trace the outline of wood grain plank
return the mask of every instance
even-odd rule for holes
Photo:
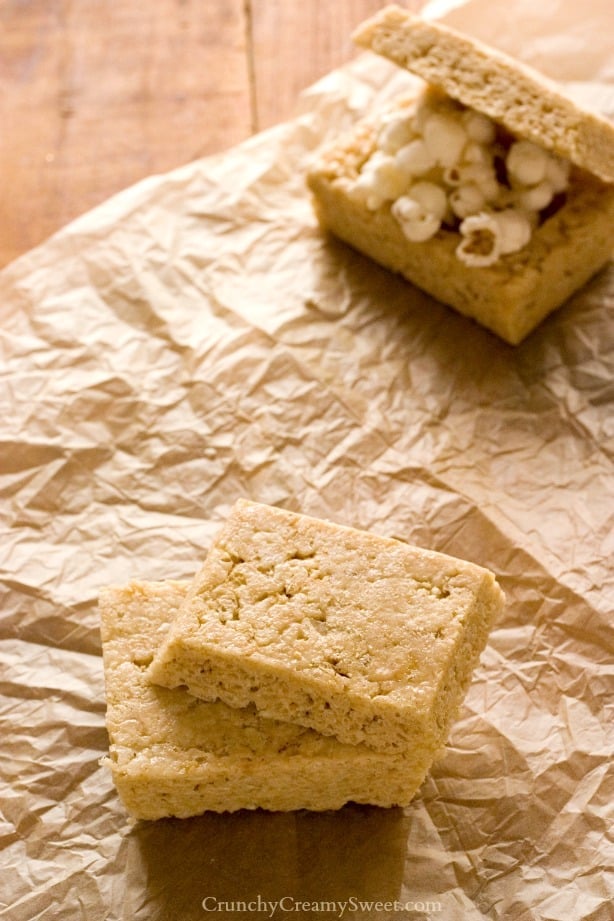
[[[2,0],[0,10],[0,266],[41,241],[71,219],[138,179],[232,145],[249,135],[251,123],[244,0],[156,0],[155,4],[134,0],[34,0]]]
[[[292,116],[295,110],[300,92],[329,71],[343,64],[358,53],[351,40],[351,33],[360,22],[387,5],[386,0],[303,0],[299,2],[286,2],[282,0],[250,0],[250,45],[252,64],[252,89],[254,100],[254,122],[256,128],[262,129]],[[417,12],[424,5],[425,0],[396,0],[397,4]]]
[[[128,0],[0,0],[0,267],[33,246],[73,218],[139,179],[234,145],[254,131],[292,116],[300,91],[326,72],[356,54],[349,35],[356,24],[385,4],[385,0],[157,0],[151,3]],[[406,7],[419,8],[425,0],[405,0]]]

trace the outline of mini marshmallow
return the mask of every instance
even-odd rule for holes
[[[496,129],[494,124],[489,117],[472,109],[466,109],[463,113],[462,118],[462,122],[470,140],[476,142],[480,145],[489,145],[494,142],[496,135]]]
[[[529,141],[519,140],[512,143],[506,158],[506,166],[509,178],[514,183],[529,186],[537,185],[545,178],[549,155],[544,149]]]
[[[422,100],[416,111],[415,120],[415,125],[418,135],[423,136],[424,132],[424,128],[427,121],[436,111],[434,107],[435,103],[429,99],[429,102]]]
[[[571,167],[571,163],[567,160],[562,159],[558,157],[550,156],[547,161],[545,175],[546,180],[550,182],[554,194],[560,193],[566,190],[568,186]]]
[[[499,242],[499,250],[501,254],[516,252],[529,242],[532,231],[531,222],[527,214],[517,209],[510,208],[493,214],[499,229],[500,244]]]
[[[461,223],[459,229],[462,239],[455,252],[460,261],[471,267],[485,267],[493,264],[498,260],[500,253],[500,229],[492,213],[482,212],[465,218]]]
[[[496,174],[493,166],[487,163],[470,163],[460,167],[458,172],[460,179],[459,184],[472,184],[478,187],[483,194],[486,200],[495,200],[499,193],[500,187],[497,181]]]
[[[483,267],[494,264],[500,256],[518,251],[529,242],[532,230],[531,220],[528,215],[517,209],[510,208],[499,212],[482,212],[465,218],[461,223],[459,229],[463,239],[456,250],[457,257],[468,266]]]
[[[554,189],[551,183],[548,179],[544,179],[543,181],[534,186],[525,189],[519,190],[516,197],[518,205],[525,210],[536,211],[540,211],[548,206],[551,202],[554,196]]]
[[[444,97],[429,96],[415,111],[404,109],[387,116],[381,125],[376,150],[365,163],[352,191],[361,197],[368,209],[376,210],[391,201],[391,212],[411,242],[427,241],[445,224],[460,222],[461,241],[456,250],[459,259],[470,266],[492,265],[502,255],[518,250],[528,243],[533,228],[539,224],[540,213],[568,186],[570,164],[527,140],[506,141],[497,137],[497,127],[489,117],[469,108],[460,108]],[[507,180],[498,181],[496,159],[506,162]]]
[[[427,211],[442,221],[448,210],[448,206],[447,197],[442,187],[434,183],[426,181],[422,181],[412,185],[407,193],[407,196],[418,202]]]
[[[378,145],[380,149],[389,154],[393,154],[406,145],[415,137],[415,133],[413,125],[413,118],[407,115],[391,116],[385,123],[380,130],[378,141]]]
[[[396,155],[396,162],[399,167],[411,175],[416,176],[420,176],[425,174],[435,166],[435,160],[429,151],[423,139],[416,138],[399,150]]]
[[[480,188],[472,183],[468,183],[459,186],[450,193],[449,200],[449,204],[452,211],[458,218],[465,218],[482,210],[486,203],[486,197]]]
[[[350,191],[350,195],[363,201],[368,210],[375,211],[381,207],[385,203],[386,199],[374,191],[372,179],[369,175],[364,174],[359,177],[353,185]]]
[[[391,206],[391,212],[399,223],[406,238],[412,242],[423,242],[431,238],[440,228],[441,222],[435,215],[426,210],[422,204],[408,196],[402,196]]]
[[[406,173],[399,169],[396,163],[395,158],[380,151],[375,153],[364,165],[361,173],[356,182],[356,187],[363,190],[368,194],[372,194],[384,201],[395,199],[405,191],[408,182]]]
[[[478,164],[491,165],[493,161],[493,155],[491,149],[477,142],[473,141],[468,143],[465,147],[462,154],[462,162],[466,164]]]
[[[443,180],[446,185],[453,189],[462,185],[473,185],[479,188],[486,199],[493,200],[498,196],[500,187],[496,179],[494,168],[486,162],[482,163],[475,162],[459,164],[446,168],[443,172]]]
[[[438,164],[444,167],[451,167],[459,161],[462,151],[467,141],[467,135],[459,120],[451,114],[445,113],[433,113],[425,122],[423,133],[424,140],[428,150]]]

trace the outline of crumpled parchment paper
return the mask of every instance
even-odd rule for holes
[[[226,153],[141,182],[85,216],[0,273],[2,539],[0,556],[3,590],[0,644],[1,794],[0,916],[15,921],[38,919],[372,918],[603,921],[613,917],[612,642],[614,272],[608,267],[516,350],[319,232],[303,181],[305,165],[321,143],[348,127],[356,115],[401,90],[411,78],[366,54],[306,92],[298,117]],[[99,759],[107,750],[97,603],[99,586],[131,578],[191,577],[232,503],[241,494],[474,560],[495,570],[508,597],[446,751],[408,810],[351,807],[323,815],[247,813],[130,825]],[[612,67],[603,50],[610,3],[553,2],[545,6],[520,2],[451,4],[450,21],[542,67],[612,113]]]

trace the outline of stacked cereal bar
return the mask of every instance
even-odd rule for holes
[[[100,602],[107,697],[107,723],[111,744],[108,762],[124,805],[138,819],[257,807],[276,810],[337,808],[349,801],[387,806],[408,804],[443,745],[504,596],[490,572],[473,564],[336,524],[239,499],[193,582],[132,583],[103,591]]]

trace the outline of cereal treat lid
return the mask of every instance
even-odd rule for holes
[[[556,84],[537,71],[479,41],[436,22],[425,20],[393,5],[385,8],[358,27],[353,36],[355,42],[405,68],[454,99],[490,117],[516,136],[526,139],[570,160],[575,165],[594,174],[606,182],[614,182],[614,124],[602,116],[581,108],[562,93]]]

